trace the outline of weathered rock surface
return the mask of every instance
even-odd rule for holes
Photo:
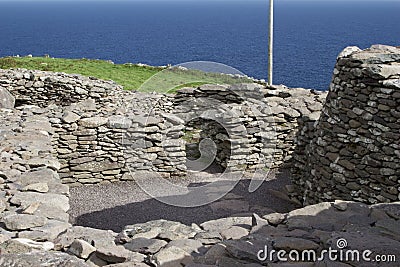
[[[47,253],[41,252],[43,253],[23,254],[5,254],[0,257],[0,265],[4,267],[24,266],[25,267],[37,267],[41,266],[56,267],[60,266],[67,267],[86,267],[90,266],[75,257],[74,257],[64,253],[50,252],[45,252]]]
[[[305,119],[301,128],[303,134],[297,138],[298,148],[295,154],[293,183],[297,186],[293,196],[306,204],[311,204],[338,199],[358,201],[370,204],[389,202],[395,202],[399,200],[399,188],[400,160],[399,145],[400,115],[399,111],[400,99],[399,83],[400,77],[400,48],[381,45],[376,45],[363,51],[354,47],[347,48],[338,57],[328,95],[324,107],[324,111],[315,125]]]
[[[75,239],[67,251],[68,252],[82,259],[88,259],[91,254],[96,251],[96,248],[91,245],[87,242],[83,240],[77,239]]]
[[[10,109],[14,108],[15,104],[15,99],[11,93],[5,88],[0,86],[0,108]]]

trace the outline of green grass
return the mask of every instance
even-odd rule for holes
[[[185,70],[174,68],[164,69],[159,67],[139,66],[132,64],[115,64],[102,60],[76,59],[67,59],[43,57],[6,57],[0,59],[0,68],[4,69],[17,68],[57,72],[64,72],[70,74],[80,74],[86,76],[90,76],[106,80],[112,80],[123,86],[126,90],[137,90],[145,92],[153,92],[151,91],[173,93],[178,89],[184,87],[195,87],[200,85],[209,83],[216,84],[230,84],[242,82],[252,82],[252,80],[245,78],[236,78],[226,75],[215,73],[211,73],[194,70]]]
[[[59,72],[64,72],[70,74],[80,74],[86,76],[92,76],[101,79],[108,80],[112,80],[125,87],[124,88],[129,90],[134,89],[138,89],[142,83],[160,71],[161,69],[158,68],[137,66],[130,64],[112,64],[106,61],[100,60],[76,59],[66,59],[37,57],[22,57],[18,58],[14,57],[8,57],[4,58],[0,58],[0,68],[4,69],[13,68],[22,68],[36,70]]]

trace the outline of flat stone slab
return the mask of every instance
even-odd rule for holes
[[[10,202],[13,204],[18,205],[25,207],[26,207],[33,203],[38,202],[43,204],[50,205],[63,211],[66,212],[68,211],[70,207],[69,204],[69,200],[67,196],[56,194],[50,193],[42,194],[44,193],[28,192],[18,192],[11,198]]]
[[[124,245],[125,248],[131,251],[146,254],[155,254],[168,244],[166,241],[157,239],[137,238],[133,239],[129,242],[125,244]]]
[[[232,226],[238,226],[247,227],[250,229],[252,225],[252,218],[250,217],[227,217],[229,218],[224,218],[210,221],[203,223],[200,225],[204,230],[209,231],[214,231],[218,232],[224,229],[226,229]]]
[[[48,221],[46,217],[24,214],[13,214],[15,215],[10,215],[3,218],[3,221],[7,229],[13,231],[19,230],[23,230],[31,228],[44,226],[47,222]]]
[[[0,86],[0,108],[10,109],[14,108],[15,104],[15,99],[13,95],[5,88]]]
[[[1,255],[0,260],[0,265],[3,267],[7,267],[22,266],[27,267],[50,266],[77,267],[90,267],[85,262],[73,256],[71,256],[65,253],[55,252],[39,252],[41,253],[25,254],[5,254]]]

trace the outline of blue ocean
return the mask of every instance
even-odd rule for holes
[[[205,1],[197,0],[165,1],[64,1],[0,1],[0,56],[27,55],[41,56],[48,53],[51,57],[104,59],[118,63],[143,63],[153,65],[177,64],[190,61],[213,61],[229,65],[248,75],[259,79],[266,78],[267,70],[268,1],[245,0]],[[400,2],[370,1],[283,1],[275,0],[275,34],[274,83],[295,87],[301,87],[326,90],[329,85],[337,55],[345,46],[354,45],[364,48],[374,44],[400,45]]]

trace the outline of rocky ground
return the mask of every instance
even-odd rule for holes
[[[125,226],[120,233],[78,226],[70,228],[55,240],[55,247],[66,253],[40,251],[40,246],[33,244],[23,244],[22,240],[15,239],[3,245],[5,253],[20,252],[24,247],[26,254],[5,254],[0,259],[0,266],[52,266],[144,266],[187,266],[193,267],[222,266],[226,267],[245,266],[316,266],[320,267],[333,266],[399,266],[394,262],[382,263],[376,262],[377,256],[384,256],[394,261],[400,252],[399,226],[400,212],[400,203],[369,206],[360,203],[337,201],[330,203],[324,203],[295,210],[288,213],[275,213],[260,217],[256,215],[240,217],[229,217],[205,222],[199,225],[195,224],[187,225],[181,223],[163,220]],[[328,257],[316,263],[312,262],[278,263],[276,256],[263,260],[264,249],[287,251],[315,251],[316,255],[330,248],[344,252],[355,249],[361,253],[367,250],[371,251],[367,259],[371,262],[352,260],[346,261],[330,261]]]

